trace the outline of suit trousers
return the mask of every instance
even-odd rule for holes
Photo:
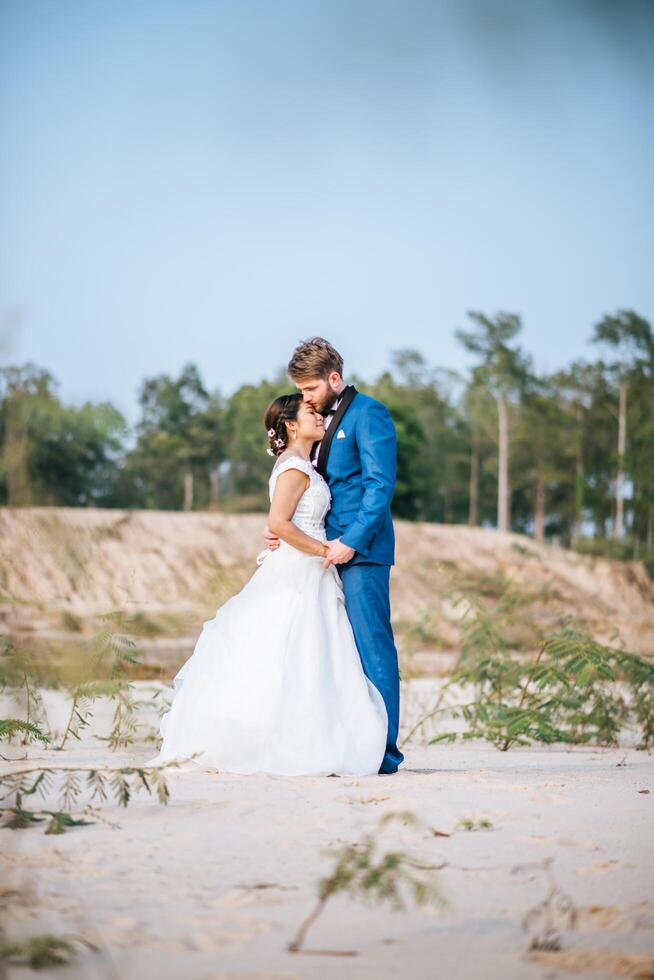
[[[397,746],[399,719],[400,682],[397,651],[390,620],[390,566],[370,563],[358,562],[336,566],[340,576],[345,596],[346,609],[350,620],[364,672],[383,697],[388,717],[387,748],[379,773],[394,773],[405,758]]]

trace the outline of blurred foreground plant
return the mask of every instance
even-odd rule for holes
[[[17,943],[1,943],[0,948],[0,964],[5,963],[12,965],[23,965],[35,970],[42,970],[60,966],[67,966],[71,964],[76,956],[78,947],[82,944],[97,953],[98,947],[83,937],[74,935],[66,936],[56,936],[52,934],[41,934]]]
[[[93,800],[106,801],[111,799],[120,806],[127,807],[133,794],[144,789],[150,796],[154,792],[162,805],[166,805],[170,796],[164,772],[168,768],[176,768],[188,759],[178,759],[150,767],[127,766],[117,767],[100,766],[88,767],[34,767],[16,771],[0,776],[0,788],[7,790],[1,801],[11,800],[10,805],[0,806],[0,826],[10,829],[24,829],[49,818],[45,834],[62,834],[71,827],[92,824],[87,815],[102,820],[98,806],[93,806]],[[26,809],[23,798],[37,794],[43,799],[52,790],[56,774],[63,777],[59,789],[59,805],[57,809],[43,808]],[[86,805],[80,807],[80,800],[86,794],[90,794]]]
[[[460,594],[456,604],[467,603],[462,625],[461,653],[450,680],[444,684],[434,705],[410,731],[404,743],[430,719],[445,713],[468,723],[465,732],[441,732],[430,739],[429,743],[483,738],[505,751],[514,744],[526,745],[534,741],[617,745],[621,728],[632,726],[640,732],[639,749],[650,749],[654,744],[654,661],[599,642],[584,630],[568,624],[544,639],[532,660],[527,663],[512,650],[507,638],[515,604],[515,595],[510,585],[492,611],[477,596],[469,593]],[[462,703],[446,703],[454,685],[473,692],[473,699]]]
[[[11,690],[17,700],[20,712],[25,716],[21,719],[8,719],[0,720],[0,739],[10,740],[19,735],[23,745],[35,740],[47,743],[51,740],[48,732],[42,729],[50,729],[42,697],[37,684],[34,669],[29,654],[15,645],[8,636],[1,636],[0,641],[0,691]]]
[[[552,871],[553,858],[549,857],[544,860],[540,866],[546,876],[548,889],[544,899],[528,910],[523,917],[522,924],[523,929],[530,937],[529,951],[559,951],[562,947],[562,932],[577,929],[578,919],[578,911],[571,897],[556,884]],[[516,874],[526,870],[533,874],[533,865],[515,867],[512,872]]]
[[[91,639],[93,655],[73,682],[66,685],[70,701],[70,709],[64,729],[55,748],[63,750],[70,736],[79,740],[81,730],[90,724],[93,702],[100,697],[107,697],[116,702],[109,736],[96,736],[106,741],[112,750],[128,746],[134,741],[136,726],[134,715],[137,704],[133,694],[133,687],[125,676],[128,665],[139,665],[134,655],[136,643],[129,632],[130,618],[120,610],[115,610],[102,616],[103,628]],[[22,745],[37,739],[47,745],[53,737],[38,684],[38,675],[29,653],[19,648],[8,637],[3,637],[0,659],[0,688],[10,693],[24,718],[0,720],[0,738],[10,740],[18,735],[22,735]]]
[[[491,829],[493,825],[491,821],[487,818],[479,818],[463,817],[458,822],[455,829],[461,828],[463,830],[470,832],[487,829]]]
[[[330,898],[342,893],[371,904],[390,904],[393,909],[402,911],[406,906],[405,891],[413,904],[422,905],[432,902],[441,905],[445,904],[432,872],[443,866],[424,865],[402,851],[388,851],[379,853],[377,834],[368,831],[359,841],[336,848],[330,848],[326,853],[335,858],[335,864],[330,874],[318,882],[318,903],[301,924],[297,934],[287,948],[291,953],[307,952],[325,955],[354,955],[354,951],[305,950],[303,946],[308,930],[324,910]],[[379,831],[395,820],[416,826],[421,822],[410,812],[392,812],[384,815],[376,826]]]
[[[128,746],[133,741],[135,726],[133,717],[134,707],[132,687],[124,677],[127,664],[137,665],[138,661],[134,656],[136,643],[126,630],[127,617],[121,610],[114,610],[101,618],[109,624],[92,639],[95,653],[83,677],[69,689],[71,707],[67,723],[57,748],[63,749],[70,734],[79,740],[79,731],[88,725],[93,701],[100,696],[108,696],[117,701],[111,733],[107,740],[111,749]],[[98,674],[108,670],[108,679],[98,679]]]

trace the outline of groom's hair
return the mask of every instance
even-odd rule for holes
[[[338,372],[342,377],[344,364],[342,356],[328,341],[321,337],[315,336],[298,344],[289,362],[287,370],[290,377],[295,382],[313,378],[327,378],[331,372]]]

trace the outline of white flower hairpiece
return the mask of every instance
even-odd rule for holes
[[[269,446],[266,451],[268,455],[272,456],[276,455],[275,454],[271,448]]]
[[[284,444],[284,440],[282,438],[279,438],[275,439],[274,444],[277,448],[281,448]]]
[[[276,431],[274,428],[270,428],[267,432],[268,436],[271,438],[275,435]]]

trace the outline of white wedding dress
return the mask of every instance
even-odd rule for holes
[[[322,557],[310,555],[281,542],[279,549],[262,553],[260,566],[243,589],[218,609],[214,618],[205,622],[193,653],[174,678],[174,697],[170,710],[161,718],[160,731],[164,738],[159,753],[147,765],[201,753],[190,766],[243,774],[261,772],[283,775],[314,774],[377,774],[386,749],[387,715],[382,696],[364,674],[347,613],[339,575],[333,565],[325,570]],[[277,464],[270,475],[269,488],[271,500],[278,475],[292,467],[309,475],[311,482],[299,502],[292,521],[308,535],[325,541],[324,519],[332,498],[327,484],[308,461],[294,455]]]

